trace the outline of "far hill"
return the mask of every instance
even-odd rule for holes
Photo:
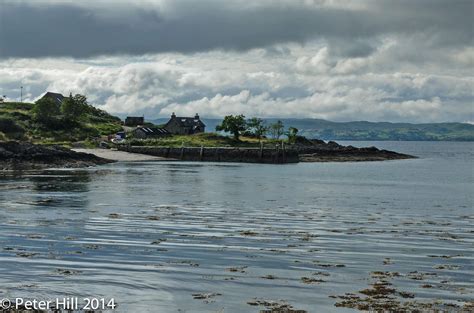
[[[299,119],[288,118],[281,119],[286,127],[295,127],[299,129],[299,134],[311,138],[315,138],[325,140],[353,140],[382,141],[386,140],[407,141],[474,141],[474,125],[463,123],[426,123],[422,124],[402,123],[376,122],[359,121],[351,122],[334,122],[321,119]],[[206,131],[211,132],[215,131],[215,126],[221,122],[221,119],[205,119],[204,117],[203,121],[206,125]],[[151,121],[156,124],[163,124],[169,120],[164,118]],[[265,119],[267,123],[273,123],[279,119]]]
[[[110,134],[118,131],[122,128],[120,119],[94,107],[91,105],[87,105],[85,112],[79,121],[73,123],[64,121],[59,118],[54,124],[44,125],[35,120],[33,111],[34,103],[6,102],[0,104],[0,140],[6,140],[13,139],[30,141],[34,143],[60,143],[69,144],[73,142],[82,141],[92,138]]]

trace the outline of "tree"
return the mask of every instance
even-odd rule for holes
[[[52,123],[56,121],[58,116],[59,116],[60,110],[59,104],[50,98],[42,98],[35,102],[33,109],[33,115],[35,120],[39,122],[47,125]]]
[[[235,140],[239,140],[240,133],[246,130],[247,128],[244,115],[229,115],[224,117],[224,119],[221,124],[216,126],[216,131],[222,131],[231,133],[234,136]]]
[[[259,118],[255,117],[254,117],[247,120],[247,127],[248,131],[252,133],[255,136],[260,139],[268,130],[268,128],[265,124],[265,121]]]
[[[297,135],[299,130],[297,128],[293,127],[289,127],[287,132],[285,133],[288,138],[288,141],[291,143],[295,143]]]
[[[85,96],[77,94],[73,97],[71,93],[70,96],[66,98],[64,98],[61,104],[61,113],[63,114],[63,118],[68,121],[76,121],[80,120],[83,115],[87,112],[88,108],[87,100]]]
[[[272,136],[274,139],[278,139],[283,135],[284,131],[284,126],[282,121],[280,120],[279,120],[275,123],[270,125],[270,132]]]

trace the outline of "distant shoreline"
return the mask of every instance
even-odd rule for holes
[[[469,123],[455,122],[425,123],[380,122],[359,121],[341,122],[336,122],[322,119],[302,118],[262,118],[268,123],[273,123],[279,119],[286,125],[290,125],[299,129],[299,134],[308,138],[314,138],[337,141],[341,140],[348,141],[447,141],[474,142],[474,125]],[[203,122],[207,125],[206,129],[213,130],[222,120],[218,118],[202,118]],[[149,121],[158,124],[168,121],[165,117],[156,119],[150,119]]]

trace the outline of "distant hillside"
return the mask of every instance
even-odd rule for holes
[[[90,105],[87,106],[87,111],[79,122],[73,124],[59,121],[58,124],[46,126],[34,120],[33,111],[33,103],[6,102],[8,103],[0,103],[0,140],[7,140],[12,139],[29,141],[37,143],[70,143],[113,133],[121,129],[121,120],[117,117],[111,115]]]
[[[316,138],[326,140],[381,140],[430,141],[474,141],[474,125],[463,123],[433,123],[419,124],[378,122],[378,123],[362,121],[350,122],[335,122],[319,119],[281,119],[286,127],[292,126],[298,128],[301,134],[309,138]],[[219,119],[202,119],[206,125],[206,131],[211,132],[215,130],[215,126],[222,121]],[[167,118],[150,121],[156,124],[163,124],[167,122]],[[266,119],[267,123],[273,123],[278,119]]]

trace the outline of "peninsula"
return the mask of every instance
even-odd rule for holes
[[[413,156],[379,149],[375,147],[361,148],[341,145],[335,142],[312,139],[299,135],[297,127],[286,127],[280,119],[269,125],[264,120],[255,117],[247,119],[242,115],[231,115],[224,117],[221,123],[214,127],[216,132],[206,132],[206,126],[198,114],[190,117],[181,117],[173,113],[166,123],[158,125],[145,121],[144,117],[127,117],[125,121],[89,104],[85,96],[78,94],[67,97],[57,93],[47,92],[43,97],[34,103],[18,103],[14,102],[0,103],[0,169],[60,167],[81,167],[105,164],[113,161],[100,157],[95,148],[103,148],[143,154],[174,160],[263,163],[331,162],[364,161],[377,161],[413,158]],[[81,152],[74,151],[69,148],[79,148]]]

